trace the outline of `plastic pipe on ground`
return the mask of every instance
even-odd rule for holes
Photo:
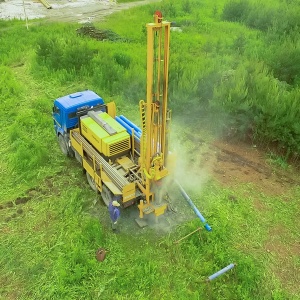
[[[47,9],[51,9],[52,7],[48,2],[47,0],[40,0],[40,1]]]
[[[210,276],[209,276],[207,280],[210,281],[214,279],[223,274],[234,267],[235,265],[236,264],[232,263],[231,264],[227,266],[219,271],[215,273]]]
[[[208,224],[206,220],[194,204],[190,198],[179,183],[176,181],[175,181],[179,188],[183,196],[188,202],[196,214],[202,222],[203,223],[205,228],[207,231],[211,231],[212,229]]]

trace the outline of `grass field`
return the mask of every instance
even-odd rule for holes
[[[111,234],[107,210],[100,198],[89,187],[77,162],[61,155],[54,133],[51,112],[53,100],[63,95],[88,88],[96,91],[107,101],[114,99],[120,112],[138,123],[138,102],[145,94],[145,64],[146,50],[144,24],[151,21],[155,4],[115,14],[97,26],[111,29],[131,42],[100,42],[87,37],[80,37],[76,35],[77,24],[36,23],[28,32],[21,21],[0,22],[1,28],[9,28],[0,32],[0,119],[2,127],[0,133],[0,299],[208,299],[293,299],[300,299],[299,281],[300,253],[299,219],[300,197],[299,181],[295,181],[282,193],[272,192],[283,183],[274,181],[270,192],[262,191],[256,184],[237,182],[235,186],[223,185],[208,173],[203,176],[188,170],[181,171],[179,179],[212,228],[212,233],[202,230],[178,244],[174,242],[202,225],[180,196],[178,190],[173,186],[173,193],[182,215],[178,214],[184,221],[168,230],[151,228],[139,229],[130,217],[130,211],[122,212],[121,233],[117,235]],[[191,167],[202,154],[191,140],[182,138],[195,133],[210,142],[217,138],[203,128],[203,119],[199,121],[198,110],[193,116],[192,109],[207,102],[195,98],[200,88],[208,99],[212,90],[206,84],[215,83],[216,70],[219,60],[209,66],[218,57],[228,69],[240,54],[231,55],[231,38],[245,32],[255,49],[262,47],[263,40],[256,38],[262,34],[243,25],[215,20],[225,2],[180,1],[180,9],[169,1],[163,1],[161,5],[170,18],[189,25],[183,35],[175,31],[171,36],[170,104],[173,109],[174,126],[172,132],[173,143],[180,141],[185,165]],[[204,16],[198,23],[193,23],[197,12],[189,14],[190,20],[179,11],[189,11],[190,5],[200,5]],[[236,267],[210,283],[206,282],[207,277],[231,263],[237,263]],[[95,258],[95,252],[100,246],[109,250],[104,261],[99,263]],[[205,127],[219,133],[220,129],[209,123]],[[277,155],[269,155],[269,160],[283,162]],[[217,39],[221,39],[220,52],[216,55]],[[196,188],[187,181],[192,177],[197,184]],[[297,95],[296,85],[288,91]],[[221,87],[215,94],[214,102],[221,93]],[[205,83],[195,76],[205,75]],[[288,165],[285,159],[280,167]],[[222,29],[218,36],[212,34]],[[225,113],[221,123],[228,118]],[[191,107],[187,111],[181,107]]]

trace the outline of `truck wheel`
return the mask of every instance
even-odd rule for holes
[[[98,192],[98,190],[95,182],[91,175],[87,172],[86,171],[87,180],[89,184],[93,191],[94,190],[96,192]]]
[[[74,157],[74,152],[72,148],[68,145],[68,138],[64,137],[63,135],[59,134],[58,136],[58,140],[61,150],[63,153],[65,155],[70,157]]]
[[[67,156],[69,155],[68,146],[64,138],[60,133],[58,136],[58,140],[62,153]]]
[[[103,202],[107,205],[105,206],[109,206],[109,204],[112,200],[113,202],[113,194],[108,188],[108,187],[103,184],[102,189],[101,196],[103,200]]]
[[[76,151],[74,151],[74,154],[76,159],[80,164],[81,166],[83,163],[82,158],[78,152]]]

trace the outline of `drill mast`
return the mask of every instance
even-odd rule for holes
[[[168,77],[169,55],[170,27],[170,22],[162,21],[162,13],[156,12],[154,16],[154,23],[147,23],[147,99],[146,104],[142,99],[140,102],[140,108],[142,124],[141,150],[140,155],[140,163],[142,170],[142,176],[145,188],[144,193],[146,197],[147,207],[153,199],[156,202],[161,202],[161,199],[154,199],[154,194],[151,190],[151,184],[153,181],[157,182],[169,174],[166,165],[168,147],[167,136],[168,130],[167,126],[170,119],[170,113],[167,108],[168,92]],[[156,215],[161,215],[160,211],[165,210],[166,206],[160,204],[161,208],[157,213],[154,211]],[[143,203],[139,204],[141,215],[142,218],[142,212]]]

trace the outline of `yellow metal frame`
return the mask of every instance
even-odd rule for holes
[[[96,163],[96,157],[90,153],[89,154],[90,156],[88,161],[84,155],[84,151],[82,143],[78,143],[72,134],[73,131],[79,133],[79,128],[71,130],[70,137],[72,146],[78,153],[82,158],[82,166],[90,175],[94,180],[98,190],[102,193],[102,187],[103,183],[111,190],[113,194],[118,195],[122,195],[124,203],[135,199],[135,183],[131,182],[123,186],[122,191],[118,188],[104,171],[101,164]],[[122,165],[129,164],[129,159],[124,158],[120,158]]]
[[[142,125],[142,131],[140,153],[140,157],[141,173],[143,182],[143,186],[138,184],[145,196],[147,202],[140,201],[139,207],[141,219],[145,211],[153,211],[157,216],[165,212],[167,205],[152,206],[151,202],[155,200],[153,192],[151,192],[151,185],[152,181],[157,181],[168,175],[168,171],[166,167],[167,155],[167,125],[170,115],[167,109],[168,91],[168,77],[169,55],[170,31],[170,22],[162,21],[162,18],[155,14],[154,19],[154,23],[147,23],[147,98],[146,102],[142,100],[140,102],[140,113]]]
[[[144,196],[138,206],[141,219],[145,214],[154,213],[157,217],[166,211],[167,205],[161,198],[161,189],[158,193],[155,187],[155,183],[167,176],[169,172],[166,166],[168,159],[168,142],[167,138],[168,130],[168,125],[171,115],[167,108],[168,94],[168,76],[169,54],[170,30],[170,22],[162,21],[161,17],[154,15],[154,23],[147,24],[147,92],[146,101],[140,100],[140,110],[142,125],[142,134],[140,140],[140,152],[139,161],[134,172],[134,174],[137,179],[122,186],[116,183],[113,179],[116,174],[109,176],[103,169],[109,170],[106,161],[93,150],[90,137],[86,141],[79,129],[74,129],[74,139],[71,131],[70,136],[72,145],[82,158],[82,163],[84,168],[94,179],[98,189],[102,192],[102,182],[115,194],[123,196],[123,203],[129,203],[135,199],[136,195],[136,188],[138,187]],[[134,161],[124,156],[115,161],[127,172],[133,167]],[[116,115],[116,108],[114,103],[107,104],[107,112],[113,119]],[[133,136],[131,153],[132,159],[135,155],[135,145]],[[85,158],[89,150],[89,158]]]
[[[115,119],[116,115],[116,105],[114,101],[110,102],[106,104],[107,108],[107,112],[111,117]]]
[[[170,26],[170,22],[161,21],[157,15],[155,15],[155,22],[147,24],[147,93],[146,116],[147,148],[145,155],[145,167],[149,171],[153,157],[158,154],[161,156],[162,164],[164,164],[164,156],[166,152],[166,126],[167,116],[168,84],[169,47]]]

